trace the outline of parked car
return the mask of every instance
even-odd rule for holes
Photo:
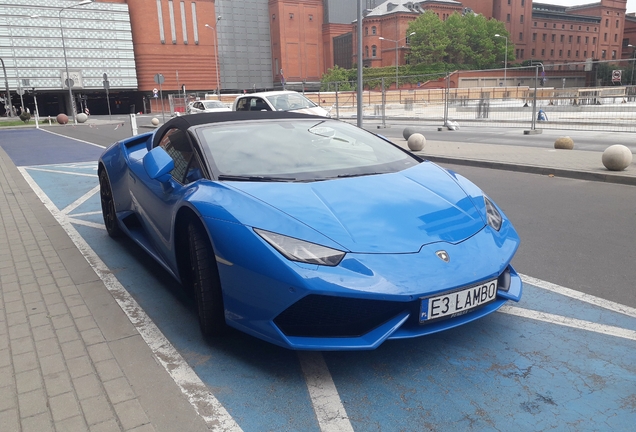
[[[234,101],[232,111],[275,111],[296,112],[329,117],[329,112],[312,101],[300,93],[293,91],[273,91],[269,92],[265,92],[246,94],[238,96]]]
[[[110,236],[128,235],[196,296],[200,327],[205,336],[223,335],[226,325],[286,348],[313,350],[359,350],[376,348],[386,340],[418,337],[459,326],[492,313],[509,300],[520,301],[523,282],[510,264],[521,242],[514,228],[499,207],[475,185],[462,176],[423,159],[381,137],[343,121],[289,112],[224,112],[175,117],[153,131],[117,142],[104,151],[98,165],[103,220]]]
[[[194,101],[189,103],[186,109],[186,114],[200,113],[207,112],[219,112],[232,111],[225,104],[220,101],[216,100],[202,100],[198,101]]]

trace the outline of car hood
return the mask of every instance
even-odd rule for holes
[[[314,106],[316,107],[311,107],[300,109],[293,110],[289,110],[289,112],[295,112],[305,114],[316,115],[326,117],[328,117],[328,111],[327,111],[323,108],[319,106]]]
[[[485,226],[485,221],[471,199],[445,170],[429,162],[424,162],[412,168],[396,173],[304,183],[277,183],[233,182],[232,186],[272,206],[335,241],[348,251],[362,253],[410,253],[419,251],[423,245],[441,241],[453,243],[458,243],[473,235]],[[267,225],[258,228],[268,229]]]

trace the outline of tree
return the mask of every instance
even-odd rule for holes
[[[410,23],[407,34],[414,32],[417,33],[409,38],[411,50],[409,56],[411,63],[437,63],[442,62],[447,55],[447,48],[450,42],[443,23],[436,14],[430,11],[426,11],[415,20]]]
[[[321,90],[325,91],[330,90],[334,92],[335,88],[326,88],[333,83],[338,82],[338,86],[339,90],[346,91],[353,90],[354,86],[351,82],[357,79],[354,75],[357,75],[357,69],[344,69],[337,65],[328,70],[321,78]],[[353,70],[354,74],[351,74]]]
[[[488,20],[484,16],[470,13],[463,15],[456,13],[452,14],[447,20],[441,21],[435,13],[428,11],[411,22],[407,33],[416,32],[410,39],[411,52],[409,57],[411,64],[429,63],[428,64],[444,62],[459,65],[465,68],[481,69],[492,67],[501,67],[500,61],[505,60],[505,38],[494,38],[495,33],[508,37],[508,61],[514,61],[514,45],[506,29],[504,23],[493,19]]]

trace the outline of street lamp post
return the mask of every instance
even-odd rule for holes
[[[508,38],[499,34],[495,34],[494,36],[497,37],[501,37],[505,38],[505,51],[504,70],[504,87],[508,86],[507,85],[507,63],[508,43]]]
[[[61,15],[64,10],[92,3],[93,0],[83,0],[78,3],[60,9],[58,13],[61,35],[66,74],[66,84],[68,88],[69,95],[74,124],[77,125],[77,118],[76,107],[72,92],[72,81],[70,78],[67,55],[66,50],[64,37],[64,33],[62,21],[62,15]]]
[[[384,40],[395,43],[395,53],[396,75],[396,90],[397,90],[399,86],[398,81],[398,74],[399,70],[398,68],[399,64],[398,51],[399,42],[408,38],[416,34],[416,32],[412,32],[404,38],[402,38],[398,40],[393,40],[382,37],[379,37],[380,40]]]
[[[5,108],[8,107],[8,112],[7,116],[12,118],[12,105],[7,75],[5,66],[4,61],[1,57],[0,59],[5,79],[5,86],[6,92],[4,104],[5,104]]]
[[[632,60],[632,68],[631,72],[630,85],[633,85],[634,67],[634,62],[636,51],[636,49],[634,49],[631,56]],[[636,48],[636,46],[635,46],[631,44],[626,45],[629,47]]]
[[[209,24],[205,24],[205,27],[212,29],[214,31],[213,35],[214,39],[215,57],[216,70],[217,86],[217,97],[220,101],[220,88],[219,69],[218,54],[218,50],[217,46],[218,44],[217,29],[219,20],[221,20],[222,16],[217,16],[215,27],[211,27]]]

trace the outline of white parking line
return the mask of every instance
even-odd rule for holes
[[[499,309],[499,312],[549,323],[602,334],[617,337],[636,341],[636,331],[577,319],[557,315],[538,311],[505,305]]]
[[[321,432],[353,432],[353,428],[350,422],[337,390],[321,352],[298,351],[298,356],[312,403],[320,428]]]
[[[520,275],[523,281],[524,282],[546,290],[600,307],[612,311],[636,318],[636,309],[631,307],[607,300],[557,285],[549,282],[538,279],[525,275]]]

